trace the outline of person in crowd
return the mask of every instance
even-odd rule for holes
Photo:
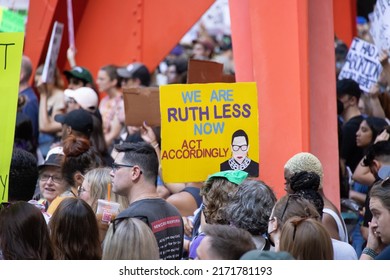
[[[247,179],[241,183],[236,193],[228,203],[225,211],[227,220],[229,221],[230,225],[247,230],[251,235],[257,249],[268,250],[272,247],[266,236],[268,225],[268,221],[270,217],[272,209],[276,201],[276,197],[272,189],[263,182],[258,180],[251,179]]]
[[[320,177],[314,172],[301,171],[303,172],[295,173],[290,179],[290,187],[294,194],[299,196],[308,201],[315,207],[320,217],[320,221],[323,215],[324,201],[322,197],[318,191],[320,182]],[[331,239],[333,250],[333,258],[336,260],[358,260],[357,254],[354,248],[349,243],[340,241],[332,238]]]
[[[107,94],[100,102],[99,109],[102,116],[103,131],[107,147],[112,150],[114,144],[119,143],[121,134],[125,133],[125,128],[124,124],[125,118],[123,94],[120,90],[120,79],[117,73],[117,67],[113,65],[106,65],[99,69],[97,79],[98,90]]]
[[[56,198],[64,193],[69,191],[69,187],[67,183],[64,179],[62,175],[62,163],[64,156],[62,149],[63,148],[57,147],[50,150],[44,163],[39,166],[39,176],[38,183],[40,192],[38,197],[36,197],[40,204],[44,205],[46,211],[49,206]]]
[[[127,197],[117,195],[112,191],[111,184],[111,178],[110,176],[111,168],[105,167],[99,167],[90,170],[85,174],[84,179],[82,185],[78,189],[78,196],[89,204],[95,213],[97,209],[97,203],[98,199],[108,200],[109,197],[111,202],[112,201],[120,203],[119,213],[127,208],[129,204],[128,203]],[[107,193],[110,191],[110,194]]]
[[[58,142],[61,136],[61,125],[53,119],[55,115],[64,113],[66,110],[64,92],[64,84],[58,67],[54,73],[53,82],[45,83],[42,80],[42,74],[44,65],[40,65],[35,72],[35,84],[40,96],[39,107],[39,137],[38,142],[40,151],[43,157],[45,158],[52,145],[57,142]]]
[[[304,171],[313,172],[317,174],[320,178],[320,182],[318,191],[322,197],[324,201],[324,206],[322,218],[322,222],[329,232],[332,238],[345,242],[349,242],[349,238],[346,226],[337,207],[326,197],[323,191],[323,170],[322,165],[320,161],[317,157],[310,153],[305,152],[301,152],[296,154],[287,161],[284,167],[285,189],[287,193],[293,193],[290,187],[290,180],[291,176],[297,173]]]
[[[284,224],[289,218],[297,216],[298,217],[306,217],[319,218],[320,216],[316,209],[314,205],[307,200],[298,195],[292,194],[287,194],[279,199],[275,204],[269,219],[267,235],[272,244],[275,248],[275,251],[280,251],[280,235]]]
[[[303,217],[292,217],[286,221],[282,228],[280,236],[280,244],[279,249],[290,253],[296,260],[333,260],[333,249],[330,236],[328,232],[321,222],[313,218]]]
[[[89,87],[93,89],[95,89],[94,80],[92,76],[90,71],[87,68],[78,66],[74,66],[71,70],[66,70],[64,71],[64,75],[66,76],[68,84],[68,88],[74,90],[81,87]]]
[[[121,83],[122,89],[126,88],[139,87],[146,87],[150,86],[151,81],[151,77],[150,72],[146,66],[143,63],[139,62],[135,62],[130,64],[125,67],[122,67],[117,69],[117,73],[121,79]]]
[[[208,178],[201,190],[201,194],[203,197],[203,202],[204,208],[203,212],[205,220],[208,224],[229,224],[229,223],[226,217],[225,210],[227,206],[230,201],[234,196],[238,190],[238,186],[247,178],[248,174],[244,171],[223,171],[221,172],[215,173]]]
[[[357,146],[356,139],[356,134],[359,129],[360,123],[364,120],[359,109],[358,105],[362,92],[357,82],[351,79],[343,79],[337,81],[337,98],[343,105],[343,109],[341,114],[343,121],[341,129],[341,134],[340,161],[342,174],[340,175],[343,177],[349,177],[348,167],[353,174],[357,165],[358,165],[364,154],[363,149]]]
[[[256,248],[250,233],[243,229],[237,228],[233,226],[213,224],[215,225],[205,225],[203,229],[205,233],[205,236],[202,240],[197,248],[197,260],[239,260],[241,256],[247,252]]]
[[[238,190],[238,186],[248,177],[248,173],[240,170],[230,170],[226,171],[218,172],[209,176],[202,187],[200,193],[203,198],[203,204],[194,213],[194,219],[186,219],[185,230],[186,228],[186,236],[189,237],[189,241],[185,242],[186,246],[185,250],[188,251],[188,257],[191,259],[195,259],[197,254],[197,248],[205,235],[202,229],[204,224],[217,224],[228,225],[229,223],[226,216],[225,210],[229,202]]]
[[[336,69],[335,74],[336,72],[336,79],[337,81],[340,72],[345,63],[348,51],[348,47],[345,43],[335,36],[334,40],[335,48],[335,63]]]
[[[371,222],[368,223],[369,225],[368,235],[366,247],[364,248],[360,259],[365,260],[375,259],[376,260],[390,260],[390,186],[388,174],[385,174],[388,176],[375,184],[370,191],[369,207],[372,214]]]
[[[129,201],[129,207],[118,215],[118,218],[138,218],[147,223],[154,233],[159,246],[160,256],[161,259],[182,259],[183,243],[184,232],[182,219],[177,209],[158,196],[156,189],[157,175],[158,177],[159,162],[157,155],[153,147],[146,142],[130,143],[125,143],[114,146],[117,153],[111,174],[113,191],[119,195],[126,196]]]
[[[8,204],[2,204],[0,211],[0,259],[9,260],[53,260],[53,250],[50,241],[49,231],[45,220],[39,209],[25,201],[19,201]]]
[[[105,166],[111,166],[113,159],[109,153],[106,145],[100,120],[93,114],[90,113],[83,109],[78,109],[70,111],[66,114],[58,115],[54,116],[56,121],[62,124],[62,141],[68,137],[71,134],[77,137],[81,137],[90,141],[92,146],[96,149],[103,161]]]
[[[356,134],[356,142],[357,146],[365,149],[366,148],[373,144],[376,139],[378,135],[380,135],[383,131],[388,125],[388,124],[385,119],[376,117],[367,117],[361,122],[358,130]]]
[[[192,59],[205,60],[211,60],[214,54],[214,50],[215,46],[211,39],[206,37],[201,37],[193,41],[192,53],[191,57]]]
[[[32,199],[34,194],[38,177],[38,173],[37,160],[34,155],[23,149],[19,148],[14,148],[12,154],[10,169],[9,174],[8,197],[8,201],[28,201]]]
[[[370,191],[373,185],[381,179],[380,172],[382,173],[382,177],[385,178],[390,175],[386,167],[390,165],[390,146],[389,135],[387,132],[383,132],[384,138],[376,143],[369,147],[366,154],[358,168],[360,169],[362,174],[367,174],[365,179],[370,180],[367,178],[372,177],[371,181],[367,181],[367,185],[369,186],[368,194],[369,194],[366,198],[364,206],[364,215],[363,222],[361,226],[362,237],[363,236],[365,240],[368,240],[369,228],[369,223],[372,219],[372,214],[370,208]]]
[[[360,125],[359,129],[356,134],[356,140],[357,146],[363,148],[365,153],[370,146],[376,142],[374,141],[379,141],[383,135],[382,133],[388,125],[388,124],[384,118],[381,118],[369,116],[362,121]],[[360,182],[358,173],[362,170],[360,167],[361,162],[356,168],[352,176],[353,181],[354,180],[349,192],[349,199],[350,199],[357,203],[360,209],[364,207],[364,205],[368,191],[369,185],[365,185],[365,180],[361,181]],[[351,234],[352,242],[359,256],[360,256],[363,244],[365,240],[361,233],[361,224],[363,217],[359,212],[358,220],[354,229]],[[379,137],[377,136],[382,135]]]
[[[63,149],[65,156],[62,166],[62,173],[66,181],[72,188],[72,192],[77,195],[77,190],[84,180],[84,174],[90,170],[94,168],[101,167],[102,163],[101,159],[95,149],[91,146],[89,141],[85,139],[69,135],[64,142]]]
[[[166,72],[167,80],[167,84],[185,84],[186,82],[188,66],[188,59],[185,57],[175,57],[175,58],[167,62],[167,68]]]
[[[88,87],[79,87],[81,88],[73,89],[65,89],[65,91],[64,91],[67,107],[66,113],[67,112],[68,113],[74,110],[81,109],[83,109],[91,113],[95,113],[98,109],[98,96],[97,94],[92,88]]]
[[[92,134],[93,126],[93,120],[92,115],[83,109],[77,109],[65,114],[60,114],[55,116],[55,120],[62,125],[62,142],[70,135],[88,140]]]
[[[112,190],[110,173],[112,168],[104,167],[100,167],[89,170],[85,175],[82,185],[78,187],[78,196],[82,199],[86,201],[92,208],[95,213],[97,213],[99,199],[108,200],[112,202],[116,202],[120,204],[119,208],[118,213],[126,209],[129,205],[127,197],[116,195]],[[108,223],[102,222],[98,223],[99,228],[100,240],[103,241],[105,235],[108,229]]]
[[[94,168],[102,167],[103,163],[98,153],[90,144],[89,140],[75,136],[71,134],[63,141],[63,148],[64,158],[62,164],[62,176],[70,191],[56,197],[49,206],[47,211],[49,214],[53,214],[59,203],[66,197],[77,197],[78,191],[78,187],[82,185],[85,173]]]
[[[31,119],[33,130],[34,143],[36,146],[38,142],[39,128],[39,124],[38,120],[39,112],[39,105],[37,96],[33,88],[30,86],[29,81],[32,75],[33,69],[31,61],[29,57],[23,55],[22,58],[20,78],[19,87],[19,96],[25,96],[25,104],[21,107],[21,111],[25,114]]]
[[[159,248],[155,237],[152,231],[146,223],[136,218],[128,218],[117,218],[111,223],[103,243],[103,251],[102,260],[159,260]]]
[[[97,260],[101,259],[102,253],[101,244],[99,238],[98,226],[95,214],[92,209],[84,200],[73,197],[69,197],[61,201],[51,218],[49,223],[50,233],[50,238],[53,246],[54,254],[54,259],[59,260]]]
[[[384,119],[375,117],[368,117],[364,120],[363,120],[356,135],[356,142],[358,146],[364,148],[365,154],[367,153],[368,148],[377,142],[389,139],[389,134],[387,130],[388,124]],[[355,182],[365,186],[370,185],[374,182],[374,178],[368,169],[365,168],[361,169],[364,158],[363,156],[360,162],[352,176],[352,178]],[[360,203],[364,204],[365,199],[366,195],[359,195],[353,192],[355,190],[350,190],[350,197]],[[364,191],[367,193],[367,190]]]

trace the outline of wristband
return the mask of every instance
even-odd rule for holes
[[[370,248],[367,247],[363,249],[362,254],[365,254],[369,256],[374,259],[378,256],[378,253],[374,250]]]
[[[156,144],[152,144],[153,148],[155,148],[155,149],[159,147],[159,144],[156,140]]]

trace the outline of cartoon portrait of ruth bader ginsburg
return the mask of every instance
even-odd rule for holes
[[[244,130],[240,129],[233,133],[232,137],[231,144],[232,157],[225,161],[220,164],[220,171],[231,170],[242,170],[248,172],[250,177],[258,177],[259,173],[259,164],[248,157],[248,152],[250,147],[249,143],[249,139],[247,134]]]

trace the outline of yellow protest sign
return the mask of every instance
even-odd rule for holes
[[[0,121],[0,202],[8,201],[8,191],[9,171],[13,148],[14,135],[16,115],[19,84],[20,73],[22,53],[23,49],[24,33],[0,33]]]
[[[210,84],[168,85],[160,87],[161,133],[162,142],[161,159],[163,178],[164,182],[200,182],[206,180],[209,175],[222,170],[245,170],[253,177],[258,177],[259,169],[259,145],[257,89],[255,83],[212,83]]]

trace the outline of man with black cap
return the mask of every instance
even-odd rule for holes
[[[121,84],[122,88],[127,87],[125,88],[132,87],[142,87],[142,86],[146,87],[150,85],[150,79],[151,81],[150,73],[147,67],[143,64],[139,62],[135,62],[130,64],[125,67],[119,68],[117,69],[117,73],[121,79]]]
[[[350,167],[352,174],[356,167],[364,155],[362,148],[357,147],[356,142],[356,134],[363,119],[364,119],[358,107],[359,99],[362,92],[357,82],[351,79],[337,80],[337,98],[343,105],[343,109],[341,115],[343,119],[342,132],[341,130],[342,136],[340,151],[340,159],[343,175],[347,174],[346,171],[346,167]]]
[[[83,137],[89,139],[93,129],[93,121],[92,117],[90,113],[82,109],[78,109],[70,112],[66,114],[60,114],[55,116],[56,121],[62,124],[62,140],[64,140],[68,135],[73,134],[78,137]]]

